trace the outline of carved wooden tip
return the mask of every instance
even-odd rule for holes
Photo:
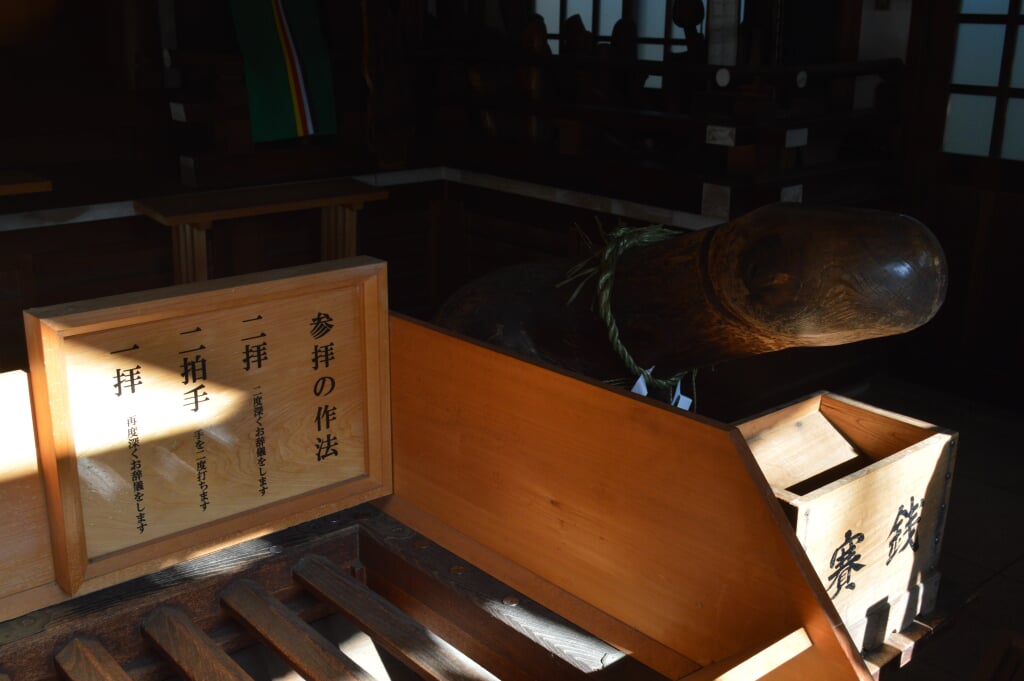
[[[911,331],[932,319],[944,302],[948,281],[948,266],[941,244],[924,224],[909,216],[883,211],[805,206],[797,204],[772,204],[716,229],[707,256],[708,276],[721,305],[759,333],[791,340],[794,345],[834,345]]]

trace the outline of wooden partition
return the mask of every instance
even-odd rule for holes
[[[531,364],[393,314],[390,321],[393,495],[378,502],[387,513],[444,548],[673,680],[868,681],[871,677],[737,428]],[[2,489],[18,512],[0,520],[0,534],[15,551],[0,563],[6,578],[0,586],[0,621],[69,598],[57,587],[45,530],[46,514],[29,421],[27,376],[20,372],[3,377],[2,392],[13,399],[4,419],[16,436],[0,469]],[[151,564],[85,581],[83,594],[155,568]]]
[[[393,314],[391,322],[394,495],[381,502],[388,513],[671,678],[714,679],[758,652],[802,629],[812,643],[745,678],[839,680],[871,678],[737,429],[525,362]]]

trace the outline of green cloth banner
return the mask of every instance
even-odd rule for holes
[[[244,62],[252,138],[254,143],[336,133],[336,115],[330,62],[320,22],[317,0],[231,0],[231,7],[238,41]]]

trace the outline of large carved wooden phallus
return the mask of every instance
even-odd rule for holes
[[[882,211],[830,208],[781,203],[763,207],[732,221],[708,229],[644,241],[622,251],[611,269],[599,267],[574,299],[575,286],[566,280],[575,263],[569,260],[542,261],[503,268],[466,285],[444,302],[435,319],[440,326],[602,380],[630,377],[621,349],[640,367],[654,367],[661,377],[722,362],[796,347],[840,345],[905,333],[930,321],[944,302],[948,278],[947,260],[939,243],[927,226],[909,216]]]

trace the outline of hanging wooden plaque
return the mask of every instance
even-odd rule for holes
[[[391,490],[389,369],[386,264],[369,258],[354,258],[25,311],[25,320],[41,466],[46,486],[57,580],[71,594],[87,580],[116,571],[135,572],[140,564],[156,568],[241,539],[268,532],[388,494]]]

